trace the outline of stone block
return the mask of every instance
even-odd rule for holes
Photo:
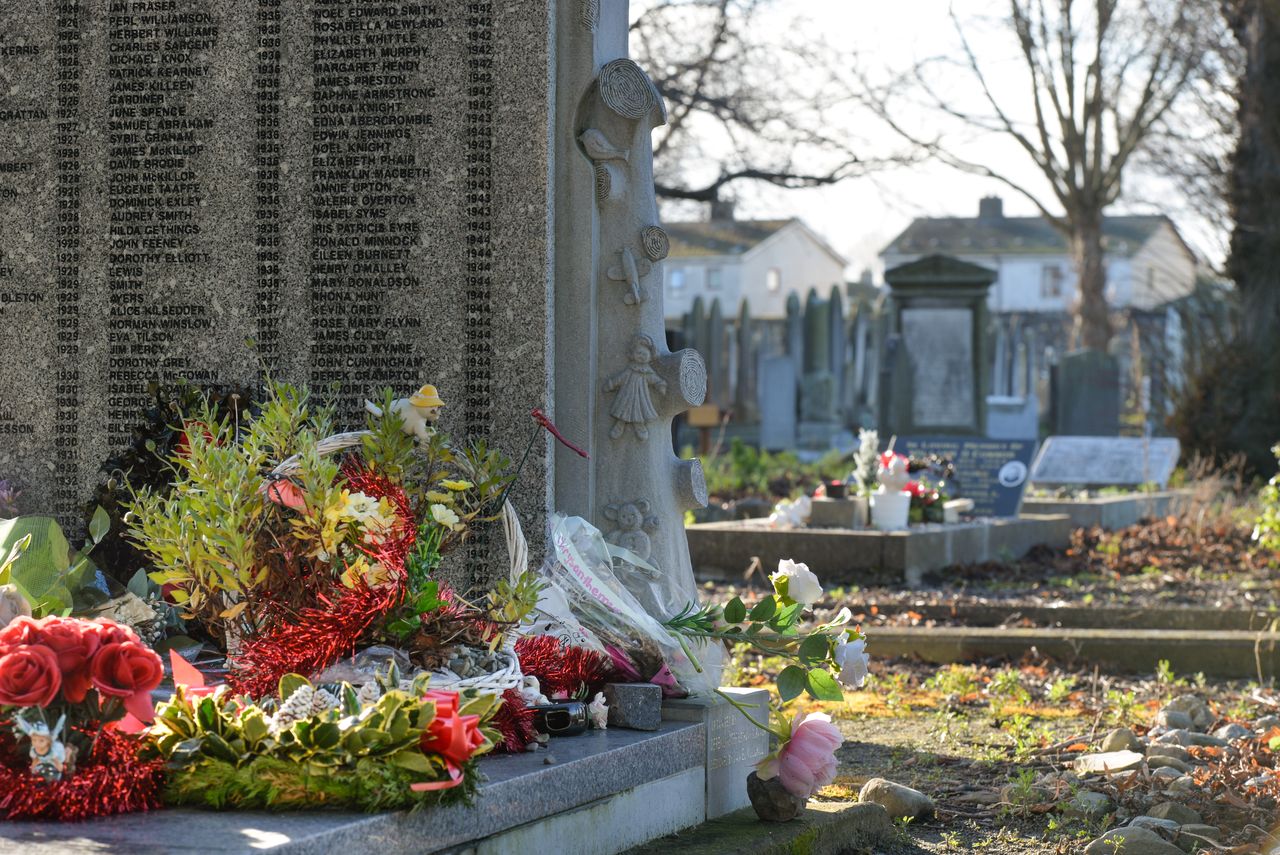
[[[707,818],[712,819],[748,806],[746,779],[756,765],[770,750],[768,733],[746,719],[745,714],[724,698],[716,696],[709,698],[692,698],[668,701],[663,707],[663,719],[669,721],[703,722],[707,732],[705,766],[707,775],[706,794]],[[761,725],[768,725],[769,695],[766,690],[726,688],[721,690],[741,706],[748,707],[753,719]]]
[[[713,820],[679,835],[657,840],[635,851],[630,855],[665,855],[672,852],[709,853],[736,853],[740,855],[842,855],[847,852],[862,851],[890,842],[894,838],[895,828],[884,808],[875,804],[857,804],[845,802],[811,802],[797,819],[783,823],[766,823],[759,820],[750,808]]]
[[[648,731],[658,730],[662,720],[662,688],[652,683],[609,683],[603,688],[608,710],[608,726]]]
[[[807,563],[826,586],[856,584],[893,584],[905,581],[911,586],[920,585],[925,575],[956,563],[1020,558],[1035,545],[1064,546],[1070,542],[1071,524],[1066,516],[1040,516],[1017,518],[993,518],[964,523],[918,525],[904,531],[889,532],[812,528],[781,529],[769,527],[764,519],[692,525],[686,531],[695,572],[702,579],[735,579],[757,556],[768,571],[782,558]]]
[[[247,813],[170,810],[128,815],[84,823],[0,822],[0,855],[61,855],[102,851],[215,855],[269,852],[278,855],[326,855],[376,850],[382,855],[468,850],[466,845],[584,809],[617,801],[619,813],[598,821],[632,846],[648,838],[633,837],[621,826],[643,812],[644,828],[656,836],[703,820],[704,764],[707,754],[704,726],[672,720],[653,733],[623,730],[591,731],[581,736],[552,739],[552,752],[559,762],[546,766],[544,751],[482,758],[479,769],[485,776],[475,804],[371,815],[328,812]],[[602,852],[616,850],[566,849],[562,846],[555,851]]]
[[[866,500],[862,498],[849,498],[841,499],[819,498],[812,501],[809,527],[820,528],[861,529],[866,527],[868,508]]]

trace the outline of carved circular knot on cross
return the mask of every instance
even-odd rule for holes
[[[642,240],[646,254],[652,261],[661,261],[669,255],[669,239],[667,234],[661,227],[654,225],[645,228],[642,233]]]
[[[611,61],[602,68],[598,81],[601,98],[609,109],[621,116],[631,119],[642,119],[658,104],[658,95],[651,81],[634,61],[623,58]]]

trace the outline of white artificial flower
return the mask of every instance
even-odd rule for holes
[[[431,504],[430,509],[433,518],[437,523],[450,529],[454,529],[460,524],[460,519],[456,513],[451,509],[441,504]]]
[[[348,518],[362,521],[379,513],[379,504],[378,500],[362,492],[348,493],[341,514]]]
[[[807,605],[813,605],[823,597],[823,589],[816,575],[804,564],[788,559],[779,560],[777,572],[771,578],[776,590],[780,581],[785,579],[787,583],[786,595],[792,600]]]
[[[838,679],[841,684],[849,688],[861,688],[869,673],[869,657],[865,651],[866,643],[865,638],[858,638],[852,641],[836,643],[834,653],[834,659],[840,668]]]

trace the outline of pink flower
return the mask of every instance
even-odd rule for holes
[[[790,736],[778,752],[762,761],[757,768],[757,777],[767,780],[778,777],[784,788],[798,798],[809,799],[815,792],[833,781],[837,771],[835,752],[843,742],[842,736],[828,715],[821,713],[797,714],[793,721]]]

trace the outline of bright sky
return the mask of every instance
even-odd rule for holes
[[[737,185],[738,215],[743,218],[801,216],[850,260],[849,275],[855,278],[865,266],[878,269],[878,252],[917,216],[975,216],[980,196],[991,194],[1003,196],[1007,215],[1035,215],[1033,204],[998,182],[961,173],[937,163],[876,173],[870,177],[849,179],[836,186],[807,190],[781,190],[743,182]],[[797,18],[806,18],[828,43],[858,54],[863,68],[908,68],[916,60],[944,54],[955,55],[958,43],[948,9],[954,4],[965,14],[1007,15],[1007,0],[914,0],[892,3],[863,0],[774,0],[778,29],[795,27]],[[993,26],[985,35],[981,27],[970,37],[985,66],[998,70],[992,84],[1002,101],[1028,102],[1020,76],[1022,64]],[[1194,249],[1212,260],[1221,260],[1220,237],[1182,210],[1131,197],[1109,209],[1111,213],[1167,213],[1173,217]],[[989,159],[992,151],[1013,179],[1038,187],[1036,169],[1019,149],[1006,150],[1002,140],[987,139],[976,144]],[[1153,198],[1169,198],[1169,189],[1127,179],[1125,191]],[[898,145],[889,131],[877,132],[868,147]],[[867,134],[867,127],[858,123],[857,132]],[[957,78],[957,84],[972,85],[968,79]],[[1008,68],[1008,75],[999,75],[1000,68]]]

